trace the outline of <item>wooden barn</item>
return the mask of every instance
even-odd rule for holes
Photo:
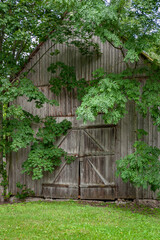
[[[127,104],[128,114],[116,125],[105,125],[102,119],[102,115],[98,116],[95,122],[89,122],[85,124],[81,121],[76,119],[75,112],[80,103],[77,99],[76,89],[69,92],[65,89],[62,90],[59,96],[54,95],[50,90],[49,80],[52,74],[46,70],[54,62],[60,61],[70,66],[74,66],[76,70],[76,75],[78,79],[84,78],[89,81],[92,76],[92,72],[99,68],[104,68],[105,71],[110,72],[119,73],[126,69],[126,65],[123,61],[123,57],[121,51],[113,47],[109,42],[103,43],[96,37],[92,40],[99,44],[101,55],[85,56],[81,55],[78,49],[74,45],[69,46],[62,44],[52,45],[53,43],[49,40],[39,45],[31,55],[30,59],[25,67],[24,71],[32,67],[34,71],[30,72],[28,76],[39,89],[50,99],[55,99],[59,101],[59,106],[53,106],[46,104],[41,109],[37,109],[32,101],[30,104],[25,97],[19,97],[17,101],[23,108],[31,113],[40,115],[41,117],[52,116],[56,118],[58,122],[66,119],[72,122],[72,128],[67,135],[58,140],[57,145],[70,154],[76,155],[76,160],[69,165],[65,162],[52,173],[46,173],[44,177],[40,180],[33,181],[31,176],[21,173],[22,169],[22,164],[28,157],[29,147],[12,154],[9,160],[10,164],[9,171],[9,191],[13,194],[17,193],[16,183],[19,182],[25,184],[35,192],[35,195],[47,198],[78,199],[113,200],[118,198],[131,199],[135,199],[135,189],[130,183],[124,184],[120,178],[116,178],[115,174],[116,164],[116,160],[133,152],[133,145],[135,138],[135,126],[134,122],[135,114],[134,104]],[[160,134],[152,123],[149,114],[145,120],[139,116],[137,118],[138,128],[142,128],[150,133],[144,137],[146,142],[151,145],[160,147]],[[156,196],[149,190],[140,189],[139,198],[148,198],[152,199]],[[146,57],[142,54],[138,65],[144,65]],[[56,49],[60,49],[60,54],[52,56],[49,54]],[[146,77],[139,76],[140,80],[145,81]],[[33,127],[35,130],[39,127],[35,125]]]

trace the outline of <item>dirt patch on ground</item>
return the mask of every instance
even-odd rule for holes
[[[0,205],[9,204],[11,203],[7,201],[8,202],[0,202]]]
[[[133,213],[138,213],[146,215],[158,216],[160,213],[160,202],[156,200],[140,200],[139,204],[138,205],[134,202],[136,201],[129,201],[122,200],[118,201],[111,202],[93,201],[78,201],[79,204],[84,205],[88,205],[94,207],[101,207],[105,208],[110,207],[114,209],[120,209],[124,211],[129,210]]]

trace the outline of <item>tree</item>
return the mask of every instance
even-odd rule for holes
[[[45,102],[51,104],[58,104],[56,101],[47,99],[32,83],[26,76],[33,68],[24,73],[21,69],[28,60],[29,55],[37,44],[44,41],[49,37],[53,40],[53,45],[65,42],[67,45],[70,38],[74,41],[71,43],[77,46],[83,54],[91,43],[89,43],[90,35],[87,31],[79,30],[72,15],[72,11],[79,8],[80,2],[68,1],[35,1],[31,0],[27,1],[19,0],[0,0],[0,61],[1,65],[0,74],[0,154],[1,174],[6,177],[6,173],[4,174],[3,156],[12,151],[17,151],[21,148],[25,148],[32,143],[31,151],[28,158],[28,162],[24,164],[25,170],[29,173],[33,172],[33,179],[37,179],[43,177],[43,171],[53,171],[55,166],[60,165],[62,155],[68,163],[74,158],[68,157],[64,150],[60,149],[54,145],[55,138],[67,133],[67,131],[71,126],[70,122],[66,120],[58,124],[52,118],[41,119],[37,116],[34,116],[23,110],[21,106],[17,106],[14,102],[19,96],[26,96],[29,102],[34,100],[37,108],[42,107]],[[32,122],[40,123],[44,123],[45,128],[40,128],[36,136],[31,126]],[[78,41],[73,40],[78,36],[84,39],[83,47]],[[50,135],[50,131],[55,131],[55,134]]]
[[[94,121],[96,116],[100,113],[103,113],[103,119],[108,124],[113,123],[117,124],[120,119],[123,118],[126,113],[126,103],[130,100],[134,101],[136,108],[136,112],[139,112],[144,117],[146,117],[148,110],[153,120],[154,124],[158,126],[158,130],[160,130],[160,113],[159,109],[160,95],[160,69],[158,63],[152,62],[152,65],[139,69],[137,67],[137,63],[140,54],[144,51],[152,54],[152,57],[158,58],[160,30],[159,32],[160,15],[159,13],[160,1],[155,1],[144,2],[142,1],[128,1],[123,0],[117,1],[112,0],[105,8],[103,3],[97,4],[99,8],[94,4],[90,4],[90,12],[87,16],[88,23],[92,20],[92,25],[90,22],[90,26],[95,29],[95,34],[99,36],[103,42],[109,41],[113,46],[121,51],[128,68],[128,61],[135,63],[135,68],[125,71],[120,74],[110,74],[99,71],[95,72],[95,76],[97,80],[96,85],[89,87],[87,93],[82,100],[82,105],[77,109],[78,119],[82,118],[85,121],[89,120]],[[130,181],[134,186],[138,187],[143,186],[145,189],[149,184],[154,192],[155,191],[160,188],[159,173],[160,175],[160,165],[158,160],[160,153],[159,149],[148,145],[142,141],[137,141],[136,133],[135,135],[134,153],[117,162],[117,172],[125,182]],[[140,83],[135,77],[137,73],[144,73],[148,78],[143,89]],[[136,189],[136,197],[138,200],[138,192]],[[85,15],[87,11],[83,10],[83,15]],[[126,55],[124,49],[128,49]],[[137,125],[135,121],[135,126]]]
[[[139,54],[143,51],[147,51],[159,42],[159,18],[160,18],[158,10],[160,6],[160,1],[139,1],[141,0],[129,1],[122,0],[114,1],[114,0],[107,4],[106,5],[105,1],[82,1],[82,5],[80,8],[80,12],[85,20],[82,21],[78,24],[83,28],[87,26],[87,30],[91,32],[100,37],[103,42],[107,41],[111,42],[114,46],[120,48],[123,52],[123,48],[128,50],[126,55],[123,57],[126,62],[129,60],[135,63],[138,59]]]
[[[59,1],[51,2],[53,1],[35,1],[31,0],[27,1],[19,0],[0,0],[0,62],[1,66],[0,73],[0,165],[1,163],[0,172],[4,177],[3,181],[4,189],[6,189],[7,182],[5,168],[3,161],[3,156],[4,156],[11,151],[18,151],[18,149],[28,146],[32,142],[34,147],[38,142],[38,138],[34,138],[34,132],[31,127],[31,123],[45,121],[24,111],[21,106],[17,106],[12,102],[17,99],[17,97],[25,95],[28,99],[29,102],[35,99],[36,107],[41,108],[45,102],[52,104],[59,104],[55,101],[49,101],[32,83],[26,76],[28,73],[19,72],[27,60],[29,55],[37,44],[45,40],[51,32],[56,31],[62,24],[63,20],[66,16],[70,6],[68,3],[59,5]],[[55,162],[52,161],[50,169],[56,165],[60,164],[61,155],[65,157],[67,161],[71,160],[63,150],[55,147],[54,148],[51,155],[51,148],[48,147],[48,152],[50,151],[50,155],[48,154],[48,158],[52,158],[55,154]],[[53,119],[53,124],[50,124],[52,128],[55,126],[58,135],[65,134],[71,126],[69,122],[64,121],[59,125],[57,126]],[[63,34],[59,34],[55,40],[55,43],[63,40],[59,38]],[[48,144],[54,141],[54,135],[48,140]],[[61,125],[65,125],[63,131],[58,129],[62,127]],[[46,122],[45,133],[47,132],[48,127]],[[42,136],[42,131],[38,133]],[[45,122],[52,121],[48,119]],[[30,72],[33,69],[29,69]],[[45,141],[46,146],[47,149],[47,144]]]
[[[47,37],[51,38],[53,45],[65,42],[67,45],[72,38],[71,43],[78,47],[82,54],[88,53],[88,47],[93,45],[98,53],[98,46],[90,41],[93,35],[99,36],[102,42],[108,41],[122,52],[127,66],[128,66],[128,61],[135,62],[135,70],[132,69],[118,75],[105,73],[100,70],[95,73],[95,78],[89,87],[85,81],[78,82],[74,77],[71,77],[73,82],[68,89],[78,86],[82,90],[83,86],[87,86],[85,96],[82,100],[82,104],[77,112],[79,117],[89,120],[94,120],[95,116],[100,112],[104,113],[104,118],[107,123],[116,123],[123,117],[126,111],[124,106],[128,100],[134,100],[139,111],[145,116],[148,108],[156,124],[159,125],[160,121],[159,112],[159,71],[154,67],[151,71],[147,69],[143,69],[149,76],[145,86],[144,91],[140,94],[140,82],[129,79],[128,76],[133,76],[136,71],[141,71],[136,69],[137,62],[142,51],[148,51],[157,47],[159,35],[159,1],[154,0],[145,2],[139,0],[129,1],[121,0],[108,2],[101,0],[84,1],[60,0],[29,1],[17,0],[0,0],[0,60],[1,65],[0,74],[0,114],[1,118],[0,125],[1,129],[0,134],[0,144],[1,150],[0,161],[2,164],[2,156],[10,151],[15,151],[32,143],[31,153],[25,166],[28,172],[33,172],[33,161],[36,161],[37,171],[35,170],[34,178],[42,177],[43,170],[53,171],[55,165],[60,163],[61,156],[68,158],[65,152],[54,147],[52,148],[55,136],[49,136],[49,125],[52,129],[59,129],[57,124],[52,119],[41,119],[26,112],[19,106],[14,105],[13,102],[19,96],[27,95],[28,101],[35,100],[37,107],[41,107],[45,102],[52,104],[58,104],[54,101],[49,101],[31,82],[27,77],[27,73],[19,72],[27,60],[29,54],[38,43],[46,40]],[[58,65],[62,67],[63,73],[61,76],[61,85],[56,88],[57,80],[53,80],[54,84],[53,91],[60,88],[64,83],[63,79],[65,71],[72,70],[61,63],[57,63],[50,68],[53,73]],[[35,139],[31,124],[33,121],[38,122],[43,122],[46,126],[39,130],[37,137]],[[59,130],[58,135],[64,134],[72,126],[67,122],[62,122],[66,127],[64,132]],[[40,162],[36,156],[37,152],[46,161]],[[153,94],[148,99],[145,95],[151,90]],[[84,43],[77,41],[77,37],[83,39]],[[42,144],[38,141],[39,137],[43,138]],[[116,96],[110,95],[109,88]],[[49,141],[44,137],[47,132]],[[101,96],[101,101],[97,101],[98,96]],[[55,162],[51,161],[56,154]],[[39,172],[39,165],[43,166]],[[124,49],[128,49],[126,55]],[[65,86],[70,83],[65,82]],[[111,110],[109,115],[107,110]],[[109,96],[110,101],[107,100]]]
[[[119,176],[120,175],[123,181],[126,182],[130,181],[136,188],[137,189],[136,202],[138,203],[139,199],[138,195],[138,191],[139,187],[144,187],[142,188],[147,189],[149,185],[150,186],[152,191],[156,192],[156,190],[160,189],[160,163],[159,159],[160,153],[160,149],[155,146],[148,146],[144,141],[140,140],[143,134],[147,134],[148,133],[142,130],[137,130],[139,141],[134,142],[135,152],[117,161],[117,176]],[[159,194],[158,192],[158,196],[159,198]]]

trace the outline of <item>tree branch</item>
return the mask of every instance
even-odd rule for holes
[[[2,50],[3,43],[4,37],[4,32],[5,26],[3,25],[1,30],[0,41],[0,53]]]
[[[26,44],[27,43],[23,41],[22,40],[18,51],[17,52],[16,57],[15,55],[15,60],[19,60],[18,59]]]
[[[15,40],[13,44],[13,49],[12,50],[13,56],[15,56],[16,46],[16,44],[17,40]]]
[[[58,43],[53,43],[55,44],[51,45],[51,47],[47,49],[48,50],[39,57],[39,58],[34,64],[27,72],[28,75],[31,71],[32,71],[35,66],[43,57],[51,48],[57,44]],[[20,79],[20,77],[23,72],[24,67],[17,75],[19,75],[13,79],[12,79],[9,81],[13,84],[16,80]],[[67,15],[68,12],[66,10],[62,16],[61,20],[63,21]],[[39,49],[38,47],[37,51],[39,50],[41,45],[45,42],[44,41],[39,45]],[[49,35],[47,35],[45,39],[47,40],[49,37]],[[54,30],[50,32],[50,34],[54,32],[56,30]],[[30,59],[32,58],[32,54],[29,58]]]
[[[56,43],[52,44],[54,45],[50,45],[52,46],[48,48],[38,59],[33,65],[27,72],[28,75],[33,69],[36,65],[43,57],[52,47],[56,45]],[[18,76],[12,80],[11,81],[12,84],[19,79],[20,79],[19,73]],[[20,76],[22,73],[24,72],[20,72]]]
[[[107,40],[111,45],[112,46],[116,49],[120,50],[123,56],[123,58],[125,58],[125,54],[123,50],[123,47],[118,47],[114,46],[114,44],[110,41],[107,39]],[[125,63],[127,67],[128,69],[129,67],[129,65],[126,61]]]
[[[125,54],[123,48],[120,49],[123,56],[123,58],[125,58]],[[129,65],[126,61],[125,63],[127,67],[128,69],[129,67]]]
[[[123,48],[121,47],[116,47],[112,42],[107,39],[108,42],[116,49],[121,50]]]

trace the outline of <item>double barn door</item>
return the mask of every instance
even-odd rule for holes
[[[56,198],[89,199],[115,199],[116,197],[115,170],[115,127],[110,127],[103,125],[105,126],[93,126],[81,128],[74,129],[70,130],[66,136],[60,141],[58,145],[62,148],[68,153],[72,155],[76,156],[76,160],[69,164],[62,162],[61,166],[57,168],[55,172],[53,177],[52,182],[43,184],[43,193],[44,197]]]

